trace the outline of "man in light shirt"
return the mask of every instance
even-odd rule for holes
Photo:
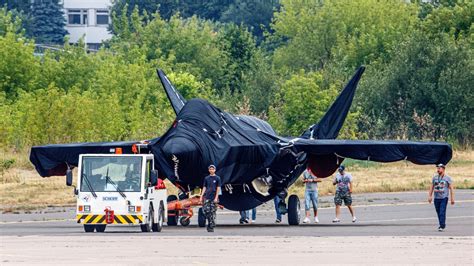
[[[453,183],[451,177],[445,174],[445,164],[437,164],[437,174],[433,176],[432,181],[432,185],[430,186],[428,202],[431,203],[433,199],[432,196],[434,191],[434,203],[436,211],[438,216],[439,224],[438,231],[443,232],[446,226],[446,212],[448,200],[449,195],[451,195],[451,205],[454,205],[454,190]]]
[[[319,224],[319,220],[317,215],[318,197],[318,182],[322,182],[322,179],[317,177],[313,175],[310,168],[308,167],[303,173],[303,181],[305,184],[305,206],[306,216],[304,220],[303,219],[303,223],[309,223],[310,221],[310,212],[311,202],[313,207],[314,213],[314,222]]]

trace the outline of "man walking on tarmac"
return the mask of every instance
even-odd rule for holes
[[[433,176],[432,181],[432,185],[430,186],[428,202],[431,203],[433,199],[432,196],[434,191],[434,203],[436,211],[438,216],[439,224],[438,231],[443,232],[446,226],[446,212],[449,194],[451,199],[451,205],[454,205],[454,192],[453,183],[451,177],[445,174],[445,164],[437,164],[437,174]]]
[[[215,174],[217,168],[213,165],[209,165],[208,170],[210,174],[206,176],[204,180],[202,192],[200,198],[200,200],[203,205],[203,211],[205,216],[207,220],[207,232],[214,232],[216,213],[218,200],[218,196],[220,191],[221,183],[221,178]]]

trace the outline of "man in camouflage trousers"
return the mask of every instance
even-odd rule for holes
[[[210,174],[206,176],[204,180],[203,187],[201,195],[200,200],[203,204],[203,211],[205,216],[207,220],[207,232],[214,232],[215,223],[219,192],[220,192],[221,183],[221,179],[219,176],[215,175],[216,169],[215,165],[211,165],[207,168]]]
[[[353,179],[351,174],[345,172],[345,165],[340,165],[338,169],[338,173],[336,175],[333,181],[333,185],[336,185],[336,191],[335,195],[334,200],[336,207],[336,217],[332,222],[336,223],[340,222],[339,215],[340,217],[340,208],[343,202],[348,208],[352,216],[352,222],[356,222],[357,219],[354,212],[352,205],[352,185]]]

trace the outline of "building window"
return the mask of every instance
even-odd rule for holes
[[[69,9],[68,12],[68,24],[73,25],[84,25],[88,24],[87,15],[87,10],[83,9]]]
[[[96,13],[96,24],[99,25],[108,25],[109,23],[109,11],[107,10],[97,10]]]

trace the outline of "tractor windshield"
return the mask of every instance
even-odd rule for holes
[[[141,186],[140,188],[142,172],[142,158],[134,156],[113,156],[109,157],[101,156],[88,156],[82,158],[81,183],[80,190],[84,192],[116,192],[140,192]]]

